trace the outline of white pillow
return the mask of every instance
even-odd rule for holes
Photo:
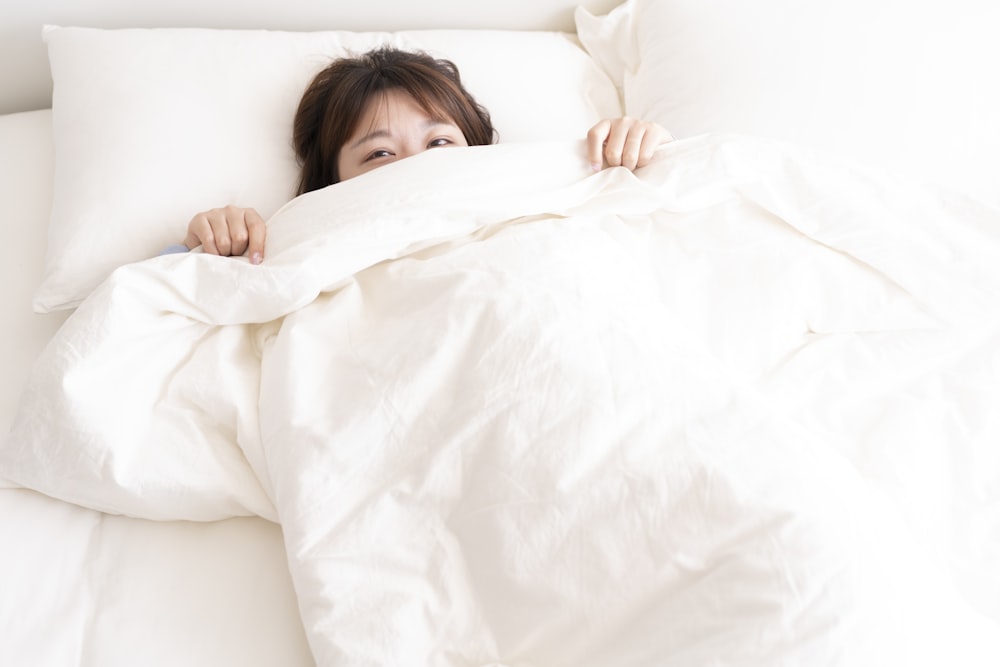
[[[454,60],[469,91],[489,109],[502,142],[580,138],[600,118],[622,114],[617,89],[571,34],[528,31],[415,31],[390,33],[233,31],[200,29],[138,29],[116,30],[48,26],[44,29],[54,84],[53,125],[55,164],[54,196],[44,277],[35,294],[34,309],[41,312],[75,306],[119,265],[156,255],[164,246],[182,241],[189,219],[198,211],[228,204],[255,207],[266,218],[293,195],[298,173],[291,141],[292,120],[300,96],[314,74],[335,58],[386,43]]]
[[[992,0],[837,0],[759,0],[751,3],[728,0],[630,0],[602,18],[577,9],[577,34],[592,55],[621,86],[627,114],[661,122],[677,137],[712,132],[729,132],[784,139],[961,190],[1000,206],[1000,38],[1000,4]]]

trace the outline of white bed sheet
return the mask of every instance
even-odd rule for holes
[[[313,664],[296,607],[278,526],[258,518],[234,519],[215,523],[155,522],[97,513],[26,490],[2,489],[0,497],[0,664],[39,667],[114,667],[195,665],[209,667],[223,665],[304,667]]]

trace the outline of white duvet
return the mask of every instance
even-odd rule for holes
[[[1000,656],[1000,438],[999,217],[971,203],[755,140],[711,136],[676,142],[636,175],[620,169],[589,175],[580,144],[554,143],[433,151],[294,200],[270,220],[264,265],[194,253],[162,257],[120,269],[73,315],[40,360],[0,457],[0,472],[11,481],[90,508],[156,519],[208,520],[255,513],[280,522],[303,622],[319,665],[879,665],[998,665]]]

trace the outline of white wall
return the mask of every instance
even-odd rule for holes
[[[40,37],[43,24],[72,25],[113,28],[128,27],[174,27],[263,28],[286,30],[385,30],[439,28],[471,28],[573,30],[573,9],[578,3],[599,14],[606,13],[621,0],[501,0],[489,3],[477,0],[142,0],[7,0],[0,4],[0,114],[48,107],[51,102],[51,82],[45,49]]]

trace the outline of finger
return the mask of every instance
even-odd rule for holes
[[[657,148],[665,142],[667,136],[666,133],[661,133],[658,128],[654,126],[645,133],[643,137],[636,163],[636,168],[644,167],[651,162]]]
[[[187,234],[183,243],[191,250],[198,246],[202,246],[204,252],[212,254],[219,254],[214,242],[214,235],[208,217],[208,212],[204,212],[196,215],[189,224]]]
[[[603,164],[603,155],[604,143],[610,132],[612,124],[611,120],[605,119],[594,125],[589,131],[587,137],[587,158],[593,171],[599,171]]]
[[[641,124],[637,124],[630,128],[625,140],[621,155],[621,166],[633,171],[637,166],[641,153],[642,146],[646,132],[645,126]]]
[[[622,157],[630,127],[633,125],[633,121],[627,117],[619,119],[612,123],[610,132],[606,140],[604,150],[604,156],[606,161],[609,166],[613,167],[622,165]]]
[[[672,135],[660,125],[653,123],[644,136],[637,165],[637,168],[646,166],[651,162],[656,151],[659,147],[674,140]]]
[[[227,256],[231,255],[231,242],[229,234],[229,225],[226,214],[224,209],[213,209],[207,216],[216,250],[216,254],[223,256]]]
[[[248,244],[248,248],[251,264],[259,264],[263,261],[266,232],[266,227],[264,221],[261,217],[253,208],[246,210],[245,218],[249,237]]]
[[[194,221],[193,219],[189,226],[186,235],[181,243],[189,250],[192,250],[202,244],[200,239],[194,232],[192,228]]]
[[[235,256],[242,255],[247,249],[249,240],[248,225],[246,218],[246,212],[250,209],[244,209],[233,206],[227,206],[224,210],[229,239],[229,254]]]

